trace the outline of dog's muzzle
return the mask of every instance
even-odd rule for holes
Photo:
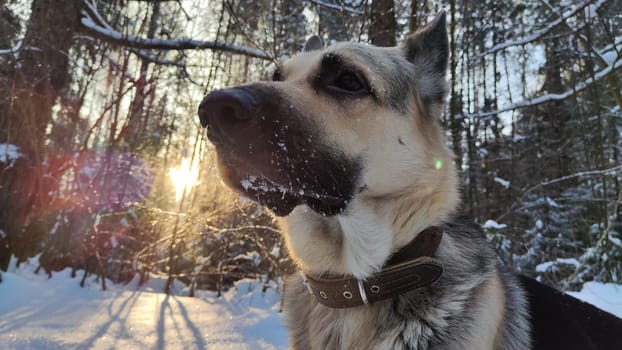
[[[355,193],[361,167],[359,160],[347,155],[327,142],[323,142],[321,129],[309,111],[299,108],[297,102],[286,93],[287,85],[283,83],[255,83],[247,85],[214,91],[205,97],[198,108],[198,114],[202,126],[207,128],[207,135],[217,152],[219,170],[224,183],[230,188],[267,207],[280,216],[289,214],[297,205],[306,204],[315,211],[324,215],[334,215],[343,211]]]

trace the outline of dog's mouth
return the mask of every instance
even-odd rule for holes
[[[297,205],[306,204],[321,214],[326,215],[334,215],[343,209],[347,203],[349,199],[317,190],[306,184],[298,177],[293,180],[283,176],[272,169],[261,170],[250,161],[241,161],[231,156],[224,157],[222,152],[218,152],[218,166],[220,177],[227,186],[243,196],[255,201],[271,210],[278,216],[288,215]]]
[[[298,205],[302,203],[302,193],[296,193],[291,186],[283,185],[271,180],[246,162],[241,162],[230,159],[224,159],[219,151],[218,160],[218,167],[220,176],[223,182],[230,188],[236,191],[241,195],[257,202],[273,211],[276,215],[281,216],[287,215]]]

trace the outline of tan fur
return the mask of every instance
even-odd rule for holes
[[[396,329],[382,329],[375,324],[379,320],[385,320],[391,316],[387,306],[390,302],[380,302],[374,307],[364,307],[345,309],[330,309],[315,303],[295,303],[301,307],[296,311],[301,317],[288,319],[288,326],[294,333],[304,327],[309,336],[301,337],[309,342],[304,344],[296,343],[296,337],[290,338],[290,346],[294,349],[322,350],[333,349],[330,345],[324,342],[328,334],[336,331],[340,333],[339,349],[346,350],[373,349],[383,350],[387,349],[398,350],[393,343],[387,343],[387,339],[394,339],[400,330]],[[299,286],[299,281],[291,281],[290,285]],[[296,293],[306,293],[305,289],[298,289]]]
[[[416,234],[429,226],[441,224],[459,205],[458,181],[452,154],[446,147],[441,127],[429,113],[438,113],[438,106],[424,106],[416,89],[406,113],[408,118],[393,109],[364,100],[345,108],[328,97],[305,90],[321,57],[317,52],[302,54],[283,64],[282,68],[287,86],[283,93],[312,116],[314,125],[319,126],[325,142],[352,155],[364,156],[365,166],[361,181],[368,189],[355,197],[344,214],[326,218],[303,206],[297,207],[289,216],[279,219],[290,253],[303,272],[318,275],[327,273],[349,275],[363,279],[378,271],[391,254],[414,239]],[[342,349],[401,349],[395,340],[406,334],[415,337],[407,341],[425,348],[431,331],[416,320],[406,322],[402,328],[378,327],[378,323],[391,318],[388,301],[369,306],[342,310],[329,309],[296,293],[289,293],[290,318],[289,326],[292,331],[292,347],[298,349],[325,349],[335,347]],[[469,335],[444,345],[444,349],[495,349],[501,337],[505,306],[505,296],[498,272],[493,271],[462,286],[464,296],[474,291],[477,307],[469,312],[474,314],[472,324],[467,325]],[[332,48],[363,72],[368,80],[380,86],[391,83],[376,75],[373,69],[364,69],[348,51],[349,43]],[[439,249],[439,256],[458,261],[469,258],[454,255],[464,249],[450,237],[445,237]],[[443,303],[447,310],[460,310],[466,307],[467,299],[448,297]],[[438,326],[444,326],[443,311],[436,315],[428,315],[429,320],[436,320]],[[293,283],[301,294],[307,294],[298,279]],[[395,50],[369,47],[371,51]],[[328,341],[332,338],[338,337],[338,344]],[[301,339],[308,343],[296,344]]]
[[[493,349],[497,347],[497,343],[501,332],[500,326],[503,320],[505,305],[506,302],[502,284],[497,273],[482,286],[480,292],[477,297],[479,304],[479,308],[476,312],[475,318],[479,321],[473,329],[470,345],[465,346],[465,348],[476,349]]]
[[[354,198],[346,214],[333,217],[324,217],[303,206],[298,207],[288,216],[280,220],[290,253],[303,271],[319,275],[325,273],[353,275],[363,279],[380,269],[390,254],[414,239],[415,235],[427,227],[441,223],[458,206],[457,175],[452,165],[453,155],[445,145],[440,126],[424,116],[420,99],[413,95],[408,118],[389,108],[363,100],[346,110],[331,99],[305,90],[314,66],[319,64],[320,55],[315,52],[300,55],[283,64],[282,71],[288,87],[282,91],[292,101],[314,117],[314,125],[320,126],[327,142],[354,155],[364,155],[366,167],[362,182],[370,189]],[[341,349],[390,349],[392,345],[383,343],[384,339],[394,339],[397,334],[378,334],[373,320],[381,320],[388,317],[386,307],[369,307],[340,310],[329,310],[319,304],[307,304],[311,309],[294,311],[296,314],[307,315],[309,338],[318,342],[309,344],[310,349],[325,349],[323,332],[340,330]],[[363,68],[368,80],[380,86],[387,83],[384,76],[375,76],[373,70]],[[332,48],[357,66],[356,58],[348,55],[348,43]],[[290,327],[295,328],[299,319],[290,320]],[[484,321],[479,328],[485,330],[488,324]],[[436,162],[441,162],[443,166],[436,170]],[[370,50],[395,50],[370,47]],[[399,145],[398,138],[406,145]]]
[[[458,205],[457,176],[452,164],[453,156],[445,145],[439,125],[435,122],[425,121],[419,99],[413,97],[410,109],[412,117],[407,118],[386,107],[363,102],[357,104],[350,110],[343,110],[331,100],[303,90],[309,78],[305,75],[314,70],[310,68],[319,62],[318,54],[314,52],[297,56],[282,66],[288,86],[284,91],[287,97],[315,117],[314,124],[321,126],[328,143],[354,154],[363,154],[366,160],[366,171],[362,177],[369,190],[353,199],[347,214],[334,217],[324,217],[303,206],[298,207],[287,217],[280,219],[290,253],[302,270],[308,273],[319,274],[327,273],[353,275],[359,278],[366,278],[379,269],[391,254],[412,240],[416,234],[427,227],[441,223]],[[325,349],[323,332],[340,330],[341,349],[388,349],[394,346],[383,343],[384,339],[394,339],[398,334],[379,334],[373,320],[388,318],[386,307],[370,307],[340,310],[329,310],[320,305],[306,304],[310,310],[296,310],[294,314],[307,315],[309,338],[318,342],[307,345],[312,349]],[[372,75],[369,79],[377,83],[384,78]],[[290,327],[295,329],[299,318],[290,321]],[[435,167],[439,160],[443,165],[439,170]],[[400,138],[406,146],[396,142]],[[487,329],[483,323],[480,328]]]
[[[453,156],[444,143],[440,128],[436,123],[423,122],[421,101],[413,97],[411,109],[412,117],[407,118],[384,105],[378,105],[368,100],[362,100],[347,109],[335,103],[334,99],[307,91],[309,81],[322,56],[316,51],[301,54],[284,63],[281,69],[287,88],[282,90],[285,97],[314,117],[313,124],[320,126],[326,142],[353,155],[362,155],[366,161],[366,170],[362,180],[370,189],[356,198],[352,217],[364,217],[373,223],[373,243],[368,244],[377,253],[375,259],[371,259],[368,266],[349,266],[347,259],[358,261],[358,257],[349,256],[348,247],[352,245],[361,246],[366,242],[351,242],[352,236],[365,240],[360,233],[349,234],[338,217],[326,218],[313,213],[306,207],[298,207],[287,217],[281,220],[290,252],[300,266],[308,272],[327,272],[349,274],[364,278],[377,270],[391,253],[413,239],[416,233],[431,225],[438,224],[458,205],[457,177],[452,162]],[[350,44],[340,44],[330,49],[344,56],[355,66],[363,66],[347,50]],[[386,83],[383,76],[376,76],[371,69],[362,69],[368,76],[369,80],[380,86]],[[369,46],[370,51],[397,50],[394,48],[386,49]],[[444,165],[441,169],[434,169],[438,160]],[[400,145],[397,141],[399,137],[406,145]],[[379,244],[383,239],[386,244]]]
[[[432,285],[388,300],[346,309],[332,309],[318,303],[303,285],[301,275],[293,276],[287,283],[285,303],[290,331],[290,346],[295,349],[494,349],[499,344],[506,349],[519,349],[529,342],[525,311],[514,311],[510,318],[520,329],[507,332],[505,290],[509,278],[501,279],[492,248],[488,245],[482,232],[454,216],[459,204],[458,178],[451,151],[447,148],[439,121],[446,85],[443,66],[446,62],[444,18],[440,16],[443,28],[433,23],[426,31],[411,35],[401,47],[381,48],[352,43],[340,43],[323,50],[302,53],[281,64],[280,81],[256,83],[247,89],[266,91],[290,111],[278,114],[279,125],[303,125],[312,130],[303,130],[294,135],[318,138],[302,144],[319,144],[339,155],[339,162],[331,160],[329,171],[321,174],[338,184],[335,174],[344,162],[354,159],[356,164],[348,177],[355,183],[343,207],[327,216],[312,208],[313,202],[296,203],[278,219],[290,254],[303,273],[319,276],[346,275],[365,280],[381,269],[392,254],[413,240],[419,232],[433,225],[446,226],[446,232],[435,254],[445,269],[443,276]],[[330,95],[339,89],[314,84],[321,68],[330,69],[333,57],[338,57],[341,69],[353,67],[369,85],[365,94]],[[313,170],[303,165],[301,172],[315,176]],[[295,150],[282,161],[296,156]],[[326,155],[311,159],[325,161]],[[421,53],[422,47],[430,49]]]
[[[302,338],[309,340],[309,344],[296,344],[293,337],[291,346],[295,349],[327,349],[327,344],[323,342],[327,336],[323,334],[336,331],[340,333],[340,349],[375,349],[379,350],[392,349],[398,350],[402,348],[396,346],[391,340],[396,338],[403,329],[377,327],[378,323],[391,318],[390,313],[390,302],[381,302],[372,306],[347,309],[329,309],[316,303],[299,301],[300,295],[305,296],[306,290],[300,286],[296,293],[290,293],[297,299],[288,304],[298,306],[296,313],[299,317],[289,319],[289,328],[294,331],[304,324],[309,335]],[[495,274],[494,276],[475,288],[477,293],[478,309],[473,311],[473,323],[468,325],[469,333],[464,341],[447,344],[444,350],[473,350],[496,349],[504,313],[505,298],[499,276]],[[418,334],[422,331],[416,329],[420,325],[416,320],[406,321],[406,329],[413,329],[412,334]],[[289,285],[302,286],[299,280]],[[450,305],[451,300],[445,302]]]

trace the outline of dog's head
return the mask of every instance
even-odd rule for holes
[[[306,205],[322,215],[334,215],[346,210],[350,201],[357,196],[388,197],[411,191],[434,191],[439,169],[447,165],[447,154],[438,120],[447,89],[445,76],[448,59],[448,46],[445,17],[443,13],[422,30],[408,37],[402,45],[388,49],[354,43],[340,43],[323,49],[316,37],[305,44],[305,51],[279,65],[270,82],[259,82],[212,92],[200,103],[199,112],[201,124],[208,129],[208,137],[217,149],[221,177],[229,187],[269,208],[279,216],[287,215],[298,205]]]

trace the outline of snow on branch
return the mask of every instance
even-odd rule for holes
[[[12,55],[16,57],[19,53],[19,52],[23,50],[38,51],[40,52],[41,50],[40,48],[31,46],[23,46],[23,44],[22,40],[19,40],[16,45],[12,48],[6,49],[0,49],[0,55]]]
[[[610,65],[596,73],[595,75],[579,83],[572,88],[562,93],[551,93],[532,98],[528,98],[524,100],[494,111],[479,113],[465,113],[463,117],[472,118],[478,118],[489,117],[501,113],[515,110],[534,106],[548,102],[564,100],[584,90],[607,76],[616,70],[622,67],[622,52],[618,52],[615,59],[610,60]]]
[[[602,49],[595,52],[601,61],[601,63],[608,64],[612,64],[615,60],[619,58],[619,53],[622,46],[622,36],[615,38],[614,42],[608,45]]]
[[[85,1],[86,11],[81,12],[83,16],[81,20],[82,30],[88,34],[105,41],[134,49],[184,50],[197,49],[211,49],[209,50],[228,52],[268,60],[273,60],[273,57],[264,51],[236,44],[229,44],[217,41],[201,41],[187,38],[177,39],[167,39],[145,38],[134,35],[121,33],[115,30],[105,22],[97,10],[89,1]]]
[[[512,46],[524,45],[542,38],[554,28],[563,23],[569,18],[574,16],[588,6],[590,6],[590,11],[595,11],[607,3],[607,0],[599,0],[593,4],[591,0],[587,0],[582,2],[578,5],[547,25],[543,28],[534,32],[531,34],[521,38],[497,44],[488,50],[478,56],[480,57],[492,54]]]
[[[12,144],[8,144],[0,143],[0,163],[5,163],[9,164],[8,168],[12,167],[15,162],[18,158],[22,157],[23,155],[19,150],[18,146]]]
[[[1,49],[0,51],[0,55],[9,55],[7,54],[13,55],[21,50],[22,43],[20,40],[15,47],[7,49]]]
[[[328,3],[323,1],[314,0],[310,0],[310,2],[319,6],[335,10],[342,12],[347,12],[358,15],[363,15],[365,11],[358,10],[352,7],[346,6],[342,4],[342,5]]]

